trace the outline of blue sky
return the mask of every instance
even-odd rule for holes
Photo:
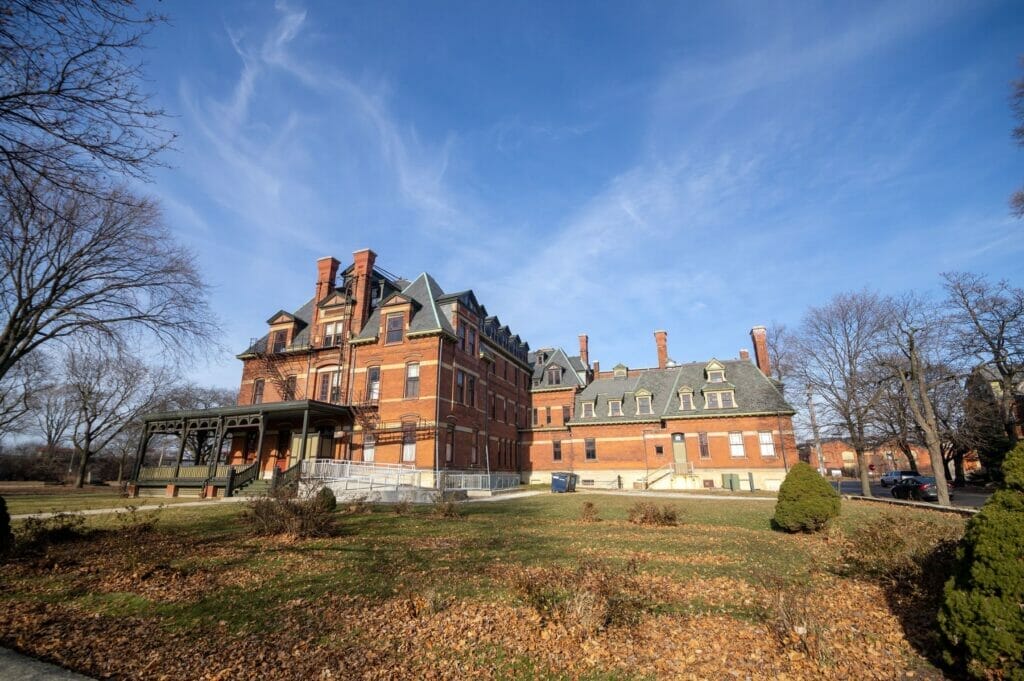
[[[372,247],[382,267],[407,277],[429,270],[447,291],[473,288],[479,300],[533,346],[562,345],[573,351],[578,333],[589,333],[593,360],[647,367],[656,361],[653,330],[669,331],[669,355],[677,361],[736,356],[753,324],[796,323],[805,309],[840,291],[868,286],[888,292],[935,289],[939,272],[961,268],[1021,282],[1024,223],[1008,216],[1007,196],[1024,181],[1024,152],[1011,139],[1010,82],[1024,75],[1024,9],[1016,2],[758,3],[274,2],[161,3],[172,19],[152,36],[146,57],[153,88],[181,139],[146,190],[162,201],[169,227],[198,254],[229,351],[194,370],[197,381],[237,386],[241,366],[233,357],[279,308],[293,309],[312,296],[316,258]]]

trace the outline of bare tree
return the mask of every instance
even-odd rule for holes
[[[943,335],[947,327],[939,310],[933,305],[915,295],[911,294],[890,302],[887,318],[888,343],[879,359],[898,383],[914,421],[924,441],[934,468],[939,505],[950,505],[942,447],[942,426],[937,415],[933,399],[936,388],[947,382],[960,380],[957,375],[948,371],[946,358],[942,353],[949,347]]]
[[[92,350],[74,350],[68,353],[65,365],[68,387],[76,411],[72,440],[78,459],[76,486],[82,487],[90,458],[96,453],[108,446],[140,416],[161,403],[171,383],[169,371],[147,367],[141,360],[126,354],[106,354]]]
[[[41,363],[30,357],[30,361],[24,362],[5,376],[0,376],[0,442],[8,435],[19,432],[24,428],[33,408],[32,394],[34,386],[43,372]]]
[[[33,412],[36,429],[43,438],[46,453],[52,462],[55,458],[61,446],[67,442],[68,435],[75,417],[75,408],[67,387],[59,382],[36,387]]]
[[[871,291],[837,294],[827,305],[811,308],[803,319],[796,337],[796,345],[800,358],[797,374],[825,404],[825,419],[832,428],[842,430],[855,450],[862,494],[871,497],[870,478],[866,453],[877,440],[873,431],[874,411],[885,393],[883,380],[875,360],[884,340],[886,313],[885,301]]]
[[[162,224],[156,204],[116,188],[103,197],[73,192],[47,192],[59,210],[42,209],[22,191],[15,202],[0,202],[0,379],[25,357],[45,343],[85,334],[100,335],[108,345],[124,346],[126,335],[143,330],[172,351],[190,347],[197,341],[212,341],[216,329],[206,303],[207,290],[196,269],[194,255],[175,242]]]
[[[953,346],[960,358],[972,360],[989,368],[1000,385],[996,398],[1003,427],[1010,449],[1017,440],[1014,399],[1024,378],[1024,289],[1012,286],[1006,280],[993,283],[982,276],[968,273],[944,273],[943,277],[954,335],[952,339]]]
[[[788,379],[793,377],[797,361],[796,339],[794,332],[783,323],[773,322],[767,327],[767,343],[772,376],[776,380],[785,385]]]
[[[910,471],[919,472],[914,447],[923,440],[912,416],[907,395],[899,381],[889,381],[885,386],[885,392],[879,401],[875,410],[876,424],[880,439],[895,445],[908,461]]]
[[[130,0],[0,0],[0,191],[5,196],[28,193],[29,201],[46,205],[53,188],[91,191],[104,187],[110,174],[143,177],[158,161],[158,154],[170,144],[174,135],[162,127],[164,112],[150,103],[151,96],[142,89],[143,75],[139,57],[146,34],[163,19]]]

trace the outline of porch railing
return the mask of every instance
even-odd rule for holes
[[[486,473],[462,471],[440,471],[439,474],[441,478],[444,490],[500,490],[516,488],[521,485],[520,475],[515,473]]]
[[[172,466],[161,466],[145,467],[140,470],[137,480],[140,482],[173,480],[176,467]]]

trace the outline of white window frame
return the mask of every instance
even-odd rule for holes
[[[583,402],[582,405],[582,418],[593,418],[595,414],[594,413],[594,402]]]
[[[724,370],[715,369],[717,370],[710,370],[708,373],[708,383],[721,383],[725,382],[725,374]]]
[[[649,415],[653,414],[652,399],[653,398],[649,395],[636,396],[637,415]],[[641,403],[646,403],[646,409],[641,408]]]
[[[681,392],[679,395],[680,407],[680,411],[690,411],[694,410],[693,392]],[[689,404],[687,405],[684,404],[684,399],[688,400]]]
[[[746,456],[744,439],[742,431],[732,431],[728,433],[730,452],[730,456],[733,458],[743,458]]]
[[[419,398],[420,370],[420,366],[419,362],[411,362],[406,364],[406,371],[404,397],[408,399]],[[414,387],[414,394],[410,394],[410,387]]]
[[[404,463],[415,462],[416,450],[416,435],[415,430],[409,429],[403,430],[402,449],[402,460]]]
[[[608,417],[617,416],[623,416],[622,405],[622,400],[609,400],[608,405]],[[614,409],[613,410],[613,405],[617,405],[617,414]]]
[[[729,408],[736,408],[736,403],[733,391],[724,391],[719,394],[720,403],[722,409]],[[727,407],[725,403],[727,397],[730,403]]]
[[[719,393],[715,392],[710,392],[705,395],[706,402],[705,407],[707,409],[720,409],[720,400]]]
[[[773,431],[759,431],[759,437],[760,455],[763,457],[771,457],[773,458],[777,456],[775,446]]]

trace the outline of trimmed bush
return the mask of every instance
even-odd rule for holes
[[[978,514],[969,521],[964,540],[958,552],[956,571],[945,587],[945,601],[937,619],[948,643],[946,658],[948,662],[962,664],[972,677],[980,679],[1004,679],[1012,681],[1024,681],[1024,617],[1021,612],[1024,601],[1024,441],[1008,454],[1003,466],[1005,487],[992,495]]]
[[[840,500],[838,494],[827,481],[823,478],[808,463],[798,462],[791,468],[779,490],[773,523],[778,528],[790,532],[815,532],[821,530],[833,518],[838,516],[840,511]]]
[[[6,505],[6,501],[0,496],[0,557],[10,554],[13,550],[14,546],[14,537],[11,530],[10,517]]]
[[[631,507],[628,512],[628,519],[631,523],[644,526],[674,526],[677,522],[677,513],[673,508],[667,505],[660,507],[652,503],[646,502],[638,502]]]
[[[327,487],[323,487],[316,493],[315,501],[321,508],[323,510],[327,512],[333,512],[337,507],[337,500],[333,491]]]

